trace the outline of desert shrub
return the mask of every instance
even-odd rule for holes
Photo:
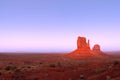
[[[115,65],[119,64],[119,61],[114,61],[113,64]]]
[[[96,74],[98,74],[102,73],[106,71],[104,68],[100,68],[102,69],[96,69],[94,70]]]
[[[1,71],[0,73],[0,77],[2,75]]]
[[[7,71],[16,69],[16,66],[6,66],[5,69]]]
[[[9,65],[10,63],[10,65],[14,63],[10,62]]]
[[[31,68],[31,66],[26,67],[29,68]]]
[[[51,64],[48,66],[52,67],[56,67],[56,65],[55,64]]]
[[[11,70],[10,69],[10,66],[6,66],[5,69],[7,71]]]
[[[107,65],[110,70],[113,66],[112,63],[111,65]]]
[[[32,80],[39,80],[39,78],[35,78]]]
[[[15,72],[16,73],[22,72],[21,71],[20,69],[16,69]]]
[[[85,80],[85,79],[84,75],[80,75],[80,80]]]
[[[23,68],[25,68],[25,66],[20,67]]]
[[[43,64],[41,62],[38,64]]]

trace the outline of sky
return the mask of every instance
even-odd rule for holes
[[[94,45],[94,44],[98,44],[101,46],[101,50],[104,51],[112,51],[110,50],[116,51],[120,51],[120,4],[120,0],[0,0],[0,52],[69,52],[76,49],[76,45],[77,37],[80,36],[87,37],[85,38],[90,39],[91,48],[91,50]]]

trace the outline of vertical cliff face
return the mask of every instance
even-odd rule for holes
[[[86,42],[86,38],[85,37],[81,37],[79,36],[77,40],[77,49],[80,50],[90,50],[90,45],[88,44],[90,44],[88,39],[88,42]]]
[[[90,51],[90,44],[88,39],[88,42],[86,42],[86,38],[85,37],[81,37],[79,36],[77,40],[77,50],[82,51],[82,52],[85,51]]]
[[[77,48],[74,52],[73,50],[73,53],[78,55],[81,54],[89,54],[90,53],[91,55],[90,44],[89,39],[87,42],[85,37],[81,37],[79,36],[77,40]]]

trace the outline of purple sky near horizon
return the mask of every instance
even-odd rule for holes
[[[120,51],[120,36],[119,38],[120,32],[120,4],[119,6],[120,1],[118,0],[0,0],[0,52],[14,52],[18,51],[31,52],[68,52],[73,50],[76,49],[76,45],[77,37],[79,36],[83,36],[87,38],[88,39],[90,39],[91,47],[92,48],[94,44],[100,44],[103,51],[109,51],[113,50],[116,51]]]

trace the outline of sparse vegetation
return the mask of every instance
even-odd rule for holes
[[[57,66],[54,64],[50,64],[49,67],[51,67],[55,68]]]
[[[31,66],[26,67],[29,68],[31,68]]]
[[[84,75],[80,75],[80,80],[85,80],[85,76]]]
[[[119,60],[118,62],[117,60],[113,62],[114,65],[118,65],[119,64]]]
[[[0,77],[2,75],[1,71],[0,73]]]
[[[20,69],[16,69],[15,72],[16,73],[22,72],[21,71]]]
[[[11,70],[15,70],[16,68],[17,67],[13,65],[9,65],[5,67],[6,72],[7,71]]]
[[[41,61],[39,64],[43,64]]]
[[[95,58],[90,58],[92,59],[87,58],[83,59],[79,58],[72,59],[64,57],[60,58],[59,56],[55,57],[55,56],[53,57],[52,55],[48,56],[49,55],[42,57],[42,55],[41,55],[35,58],[34,57],[30,55],[31,56],[24,56],[23,58],[19,58],[17,54],[15,58],[14,56],[15,61],[14,62],[10,61],[13,60],[13,57],[9,58],[8,56],[5,60],[4,65],[0,65],[0,80],[2,80],[3,76],[6,80],[8,79],[13,80],[58,80],[56,79],[63,80],[118,80],[120,79],[116,77],[119,77],[120,71],[120,67],[119,60],[117,59],[113,59],[111,60],[107,59],[107,61],[102,60]],[[24,61],[28,61],[28,58],[31,63],[25,63],[24,65]],[[13,64],[9,64],[10,62],[15,63]],[[0,60],[1,58],[3,56],[0,56]],[[3,64],[1,61],[0,64]]]
[[[7,71],[8,71],[12,68],[10,66],[6,66],[5,69]]]
[[[39,78],[35,78],[32,80],[39,80]]]
[[[96,74],[99,74],[105,72],[107,70],[104,68],[98,68],[100,69],[96,69],[94,70]]]

